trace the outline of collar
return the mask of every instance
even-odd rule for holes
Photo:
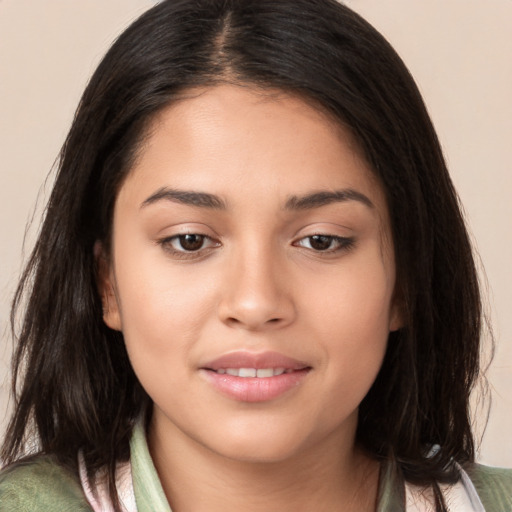
[[[149,452],[146,437],[145,429],[142,421],[139,421],[135,426],[130,443],[130,455],[134,493],[138,512],[153,512],[156,510],[163,512],[172,512],[162,487],[161,483]]]

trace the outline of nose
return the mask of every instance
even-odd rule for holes
[[[287,280],[286,263],[281,261],[268,250],[252,247],[236,253],[227,266],[226,276],[219,308],[219,316],[222,322],[231,327],[253,331],[257,331],[277,329],[287,326],[295,320],[296,310],[291,291],[291,283]]]

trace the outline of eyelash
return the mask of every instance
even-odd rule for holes
[[[165,251],[171,254],[171,256],[181,259],[191,259],[198,258],[205,255],[204,252],[219,246],[221,244],[208,236],[200,233],[184,233],[182,234],[176,235],[158,240],[158,244],[162,246]],[[182,243],[185,237],[198,237],[202,239],[201,247],[196,250],[188,250],[183,248]],[[183,249],[176,249],[173,245],[176,241],[181,245]],[[211,244],[209,247],[203,247],[205,241],[209,240]]]
[[[157,243],[167,252],[173,257],[179,259],[198,259],[208,254],[210,250],[220,246],[221,244],[207,235],[196,233],[186,233],[175,235],[158,240]],[[354,237],[343,237],[320,233],[316,233],[302,238],[292,244],[296,247],[301,247],[319,256],[326,255],[324,256],[333,255],[351,250],[355,243]],[[188,250],[184,248],[182,244],[185,237],[199,237],[201,240],[201,246],[195,250]],[[311,246],[311,241],[316,238],[329,242],[329,247],[326,249],[316,249]],[[302,245],[303,241],[309,241],[309,247]],[[209,241],[209,247],[204,247],[204,241]],[[179,243],[181,249],[174,247],[174,243]],[[334,248],[330,247],[335,244]]]
[[[314,252],[315,253],[320,255],[325,254],[336,254],[343,251],[347,251],[353,248],[356,240],[352,237],[342,237],[334,235],[325,234],[321,233],[317,233],[312,235],[309,235],[298,240],[294,245],[303,247]],[[310,247],[305,247],[299,243],[308,240],[310,241],[315,238],[320,238],[327,239],[331,243],[328,245],[336,244],[336,247],[334,248],[329,247],[328,249],[322,250],[312,248],[310,242]]]

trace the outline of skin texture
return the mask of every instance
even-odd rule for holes
[[[134,370],[155,405],[148,436],[150,449],[173,511],[213,511],[235,506],[242,510],[373,510],[379,469],[355,444],[358,406],[376,377],[384,356],[389,332],[400,327],[400,315],[393,303],[395,273],[388,215],[383,192],[347,132],[303,100],[277,91],[261,91],[250,87],[225,85],[192,91],[156,117],[136,163],[121,188],[115,205],[112,253],[102,258],[101,287],[107,325],[122,331]],[[250,402],[227,396],[212,385],[204,368],[209,361],[237,351],[253,354],[273,351],[303,363],[309,369],[297,385],[269,400]],[[164,189],[213,194],[218,198],[211,205],[183,204],[191,199],[165,197]],[[301,203],[295,198],[332,191],[345,191],[334,200],[316,199]],[[207,237],[191,239],[199,249],[185,252],[177,235],[199,234]],[[329,235],[320,245],[314,235]]]

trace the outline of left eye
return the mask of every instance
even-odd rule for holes
[[[306,237],[298,241],[296,245],[319,252],[333,252],[341,249],[350,247],[354,241],[350,238],[347,238],[330,235],[323,235],[319,234]]]
[[[195,252],[205,248],[213,246],[215,244],[208,236],[199,234],[184,234],[173,236],[165,242],[172,247],[175,251],[184,252]]]

